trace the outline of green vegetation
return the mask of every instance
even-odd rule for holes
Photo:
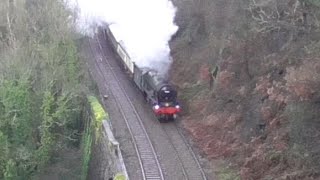
[[[310,165],[319,166],[319,160],[320,160],[319,156],[320,152],[316,150],[319,148],[318,142],[317,144],[318,138],[319,117],[318,108],[320,107],[307,102],[301,103],[289,104],[284,111],[289,118],[289,126],[290,130],[289,132],[290,142],[289,140],[290,146],[290,153],[291,157],[287,159],[294,159],[296,160],[295,164],[300,164],[309,165],[310,168]]]
[[[93,96],[89,96],[88,98],[91,108],[93,116],[93,117],[89,118],[92,120],[87,121],[86,129],[85,130],[82,141],[83,156],[82,169],[82,174],[81,179],[83,180],[87,179],[87,175],[91,153],[92,144],[94,139],[97,140],[99,137],[100,132],[102,125],[102,121],[107,119],[107,115],[103,108],[99,102],[98,99]]]
[[[208,86],[206,86],[202,84],[196,84],[190,87],[187,87],[183,89],[182,88],[182,93],[180,94],[182,94],[180,98],[184,101],[192,101],[194,97],[195,98],[198,97],[200,93],[208,93],[208,89],[209,90]],[[200,91],[202,90],[205,90],[205,92]]]
[[[115,175],[114,180],[126,180],[126,179],[125,175],[124,175],[120,173],[119,173]]]
[[[95,131],[96,131],[95,134],[97,135],[101,134],[98,132],[101,130],[102,122],[102,121],[107,119],[108,118],[106,113],[102,106],[96,98],[92,96],[89,96],[88,99],[90,103],[93,110],[93,112],[95,119],[94,123]]]
[[[313,5],[320,7],[320,0],[308,0],[306,1]]]
[[[83,149],[82,147],[83,151],[82,168],[82,172],[81,179],[83,180],[87,179],[88,170],[89,166],[90,156],[91,158],[92,139],[92,129],[90,125],[88,125],[84,133],[82,141]]]
[[[86,106],[86,87],[82,85],[84,74],[81,69],[81,64],[77,55],[77,50],[74,40],[73,20],[70,12],[66,10],[61,0],[7,0],[0,2],[0,118],[0,179],[29,179],[45,169],[62,150],[71,147],[78,147],[81,138],[80,134],[83,128],[82,116]],[[85,135],[84,139],[91,139]]]
[[[220,165],[222,166],[218,169],[217,174],[219,180],[240,180],[239,174],[238,176],[236,172],[236,171],[229,167],[225,165]]]

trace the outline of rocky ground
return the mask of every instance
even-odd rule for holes
[[[172,50],[173,63],[170,73],[173,81],[179,89],[181,101],[184,109],[183,124],[205,156],[211,159],[213,167],[218,175],[222,179],[319,179],[319,162],[320,153],[319,138],[320,134],[319,109],[320,66],[319,6],[312,1],[305,2],[290,0],[281,1],[273,0],[266,2],[242,0],[241,1],[205,0],[196,1],[190,0],[172,0],[178,8],[176,22],[180,28],[178,32],[169,44]],[[217,75],[211,80],[210,68],[218,67]]]

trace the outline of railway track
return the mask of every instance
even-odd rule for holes
[[[168,124],[163,124],[162,128],[165,132],[176,152],[176,154],[179,160],[179,162],[183,168],[183,173],[185,177],[185,179],[192,180],[196,179],[198,180],[202,179],[203,180],[207,180],[206,176],[200,164],[200,163],[193,150],[184,136],[177,126],[178,126],[176,122]],[[193,165],[196,164],[196,167]]]
[[[141,169],[142,177],[145,180],[164,180],[162,169],[155,151],[148,135],[141,121],[141,119],[134,106],[125,91],[120,85],[119,81],[116,76],[113,69],[104,56],[102,52],[102,48],[98,39],[94,38],[95,42],[99,44],[99,47],[94,46],[90,41],[90,47],[93,52],[100,52],[101,57],[96,57],[95,60],[96,67],[100,72],[103,78],[108,85],[110,92],[109,92],[115,99],[117,105],[131,135],[138,158]],[[102,65],[102,61],[106,66]]]
[[[95,47],[91,45],[91,48],[95,48],[95,50],[100,57],[95,58],[96,68],[108,84],[109,88],[109,93],[115,98],[118,106],[125,121],[132,138],[135,148],[136,153],[139,159],[143,179],[165,179],[171,179],[172,174],[166,171],[167,166],[162,164],[160,166],[161,161],[158,160],[155,150],[146,131],[141,117],[135,108],[132,102],[136,102],[136,98],[132,96],[132,92],[129,96],[123,88],[129,88],[126,86],[119,85],[127,82],[120,82],[116,75],[114,69],[119,75],[120,66],[114,64],[110,65],[109,58],[114,58],[110,53],[105,52],[106,48],[105,42],[100,43],[98,38],[94,40],[99,45]],[[166,138],[167,143],[161,142],[167,146],[171,146],[174,150],[172,155],[175,156],[176,162],[176,166],[181,166],[179,171],[182,175],[177,179],[202,180],[207,180],[206,175],[203,170],[197,157],[188,142],[175,123],[168,123],[164,124],[156,123],[162,131]],[[106,37],[100,37],[100,39],[104,39]],[[157,148],[159,144],[155,144]],[[106,77],[109,77],[107,82]],[[164,155],[157,155],[161,157]],[[138,132],[135,131],[139,128]],[[115,79],[110,81],[109,79]],[[111,86],[114,89],[110,89]]]

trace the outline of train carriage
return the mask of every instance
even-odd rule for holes
[[[164,76],[158,73],[155,69],[138,67],[131,59],[127,52],[119,42],[112,32],[112,31],[108,26],[104,32],[106,36],[111,43],[115,51],[121,59],[121,63],[125,68],[125,69],[129,71],[132,77],[134,82],[143,94],[145,98],[152,106],[152,108],[159,121],[162,122],[165,120],[171,120],[176,119],[178,115],[181,110],[177,100],[177,91],[168,82]]]

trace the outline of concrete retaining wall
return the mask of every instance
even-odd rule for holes
[[[115,139],[111,130],[111,127],[108,121],[104,120],[103,123],[100,135],[96,136],[97,141],[93,143],[92,153],[91,162],[90,160],[88,179],[97,180],[122,180],[129,179],[127,173],[126,169],[120,149],[118,141]]]

